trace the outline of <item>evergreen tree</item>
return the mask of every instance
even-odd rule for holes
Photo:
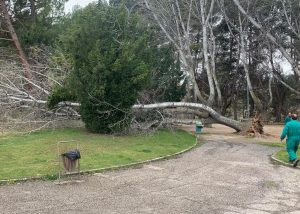
[[[163,46],[159,48],[155,47],[152,48],[153,60],[152,64],[153,66],[150,82],[144,94],[147,93],[148,95],[148,102],[177,102],[181,101],[186,93],[186,84],[185,77],[180,65],[180,61],[178,56],[175,52],[174,48],[170,45],[166,45],[168,46]]]
[[[138,95],[138,91],[142,89],[148,76],[149,71],[147,45],[147,37],[146,32],[142,33],[142,26],[139,26],[138,17],[134,15],[129,17],[125,7],[113,7],[101,2],[97,5],[93,4],[84,9],[76,11],[73,17],[69,29],[66,30],[66,34],[60,38],[66,45],[66,49],[70,54],[74,63],[74,72],[72,73],[73,83],[76,93],[81,104],[81,116],[88,129],[94,132],[103,132],[107,133],[122,130],[128,126],[130,122],[130,115],[131,107],[135,102]]]
[[[12,11],[15,17],[14,25],[21,42],[24,47],[26,47],[37,44],[43,44],[50,45],[54,43],[59,31],[57,23],[60,18],[64,15],[64,5],[66,0],[13,0],[13,4]]]

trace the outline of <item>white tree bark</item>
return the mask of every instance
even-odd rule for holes
[[[24,75],[24,69],[17,63],[7,62],[0,57],[1,62],[0,71],[0,119],[1,127],[5,127],[7,129],[25,131],[37,130],[43,127],[55,126],[59,120],[61,125],[66,120],[77,119],[81,116],[78,113],[78,105],[71,103],[65,103],[57,106],[57,108],[53,110],[48,109],[47,104],[47,99],[53,89],[57,85],[62,85],[62,81],[66,75],[65,64],[61,67],[56,64],[55,68],[50,68],[49,65],[53,66],[52,58],[47,55],[48,53],[41,51],[42,53],[38,55],[39,59],[43,57],[44,66],[32,66],[30,71],[32,75],[30,79],[27,79]],[[31,91],[26,90],[26,84],[31,84]],[[7,57],[16,58],[14,53],[11,57],[8,52]],[[52,76],[54,69],[56,76]]]
[[[261,101],[256,95],[254,92],[252,84],[250,79],[249,68],[248,64],[247,63],[247,56],[246,47],[245,40],[246,42],[245,34],[245,30],[243,30],[242,21],[241,22],[241,17],[239,16],[240,34],[240,48],[241,52],[240,56],[242,64],[244,68],[247,85],[251,96],[256,106],[258,111],[261,112],[263,111],[263,106]]]
[[[177,102],[168,102],[164,103],[161,103],[145,105],[135,105],[131,108],[135,109],[161,109],[165,108],[184,107],[194,109],[198,109],[203,110],[209,113],[212,118],[217,122],[232,128],[236,130],[237,132],[242,131],[243,128],[241,123],[232,119],[223,116],[218,113],[207,105],[195,103]]]
[[[221,107],[222,105],[222,94],[220,89],[220,85],[216,74],[215,57],[215,53],[216,48],[215,39],[213,32],[213,30],[211,24],[209,24],[210,32],[210,37],[209,48],[211,55],[211,66],[213,78],[217,92],[217,94],[218,106]]]
[[[264,32],[266,36],[278,49],[281,53],[287,60],[292,66],[295,73],[299,76],[300,76],[300,72],[298,67],[298,63],[294,61],[290,55],[283,46],[282,44],[278,43],[275,37],[269,32],[268,33],[268,29],[264,29],[262,25],[257,22],[254,18],[247,13],[241,5],[239,1],[240,0],[232,0],[238,8],[241,13],[245,15],[248,20],[257,28],[263,32]]]
[[[295,25],[292,24],[291,19],[292,19],[290,15],[289,17],[286,7],[287,1],[280,0],[281,4],[283,8],[284,15],[288,24],[290,29],[296,37],[300,40],[300,25],[299,25],[300,23],[295,23]],[[292,7],[292,5],[289,6]]]
[[[270,76],[269,81],[269,85],[268,83],[269,87],[269,95],[270,99],[269,97],[268,107],[269,105],[270,107],[273,102],[273,97],[272,88],[273,76]]]
[[[164,33],[169,41],[174,45],[177,50],[179,54],[182,65],[185,71],[188,76],[189,83],[194,89],[194,93],[199,101],[211,105],[213,104],[215,96],[214,80],[212,74],[211,69],[207,65],[207,72],[210,91],[208,101],[202,96],[203,92],[199,90],[199,87],[196,81],[194,71],[194,63],[191,48],[193,41],[193,39],[189,37],[193,34],[189,31],[191,30],[190,22],[195,9],[194,7],[197,1],[191,0],[178,1],[178,0],[171,1],[149,0],[144,0],[144,4],[151,13],[156,22]],[[211,6],[210,11],[206,18],[208,23],[208,21],[214,5],[212,2]],[[185,4],[186,13],[184,18],[183,15],[183,8],[180,7]],[[205,46],[207,51],[207,40],[206,38]],[[210,62],[209,61],[206,57],[206,62]],[[207,24],[205,29],[207,30]],[[205,55],[208,57],[208,54]]]
[[[272,50],[270,54],[270,58],[271,70],[268,65],[263,66],[268,70],[270,71],[270,72],[276,80],[277,80],[284,86],[299,96],[300,95],[300,91],[297,90],[290,85],[282,79],[276,70],[273,59],[273,55]]]
[[[263,62],[262,64],[266,70],[270,72],[273,77],[277,80],[284,86],[290,90],[298,95],[300,95],[300,91],[298,91],[281,78],[279,74],[275,71],[274,62],[272,58],[272,52],[269,57],[270,57],[270,61],[272,66],[272,69],[270,69],[270,67],[268,64],[268,62]],[[234,23],[232,23],[226,14],[222,7],[224,7],[224,4],[220,4],[220,8],[227,24],[230,33],[234,36],[234,35],[231,28],[234,27],[234,29],[240,32],[240,36],[241,34],[240,29],[237,27],[236,27]],[[242,58],[241,57],[241,47],[240,39],[238,40],[237,38],[238,45],[239,43],[239,48],[238,59]],[[271,47],[270,48],[271,50]]]
[[[200,7],[202,24],[203,44],[204,63],[206,71],[208,78],[208,80],[210,92],[207,104],[211,106],[214,104],[215,94],[215,90],[213,76],[211,69],[211,66],[208,54],[208,36],[207,34],[208,24],[210,17],[211,12],[213,9],[214,4],[214,0],[212,0],[211,6],[210,9],[209,14],[205,17],[206,14],[204,4],[205,4],[204,0],[200,0]]]

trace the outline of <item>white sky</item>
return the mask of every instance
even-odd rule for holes
[[[78,5],[82,7],[84,7],[90,3],[93,2],[98,1],[96,0],[68,0],[68,2],[66,2],[65,7],[65,12],[67,13],[72,12],[72,8],[76,5]]]
[[[288,74],[293,74],[293,69],[291,64],[290,64],[286,58],[284,58],[280,51],[277,50],[274,54],[274,60],[281,68],[283,72],[283,73]]]

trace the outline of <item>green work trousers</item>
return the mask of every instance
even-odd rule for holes
[[[292,161],[296,159],[297,157],[297,152],[300,140],[300,139],[296,138],[288,138],[286,142],[286,147],[289,157],[289,161]]]

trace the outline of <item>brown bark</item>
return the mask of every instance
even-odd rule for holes
[[[27,79],[31,79],[32,76],[30,71],[30,67],[25,54],[20,43],[17,35],[12,24],[7,8],[5,4],[5,0],[0,0],[0,5],[1,11],[3,15],[5,22],[6,25],[10,35],[16,48],[17,49],[19,58],[24,70],[24,77]],[[33,87],[29,84],[27,84],[27,89],[31,89]]]
[[[256,114],[252,119],[250,128],[247,131],[248,134],[251,135],[255,135],[253,136],[260,135],[264,134],[263,127],[263,125],[261,117],[259,114]]]

